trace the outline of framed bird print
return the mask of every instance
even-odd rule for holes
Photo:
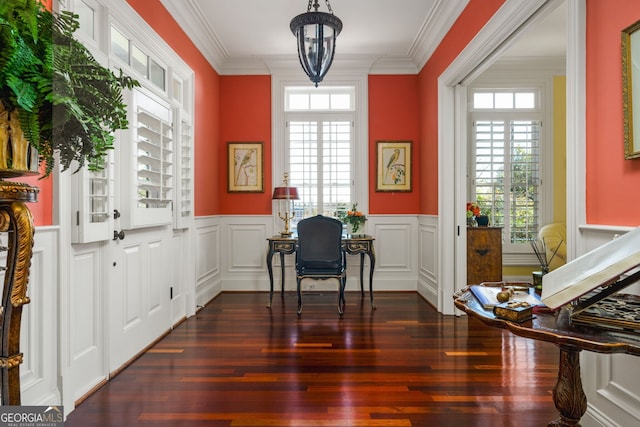
[[[412,141],[377,141],[377,157],[376,180],[376,191],[381,192],[408,192],[412,191],[411,184],[411,155]]]
[[[228,192],[264,192],[263,179],[263,142],[257,142],[245,143],[237,142],[228,142]]]

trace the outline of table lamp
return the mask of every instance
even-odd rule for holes
[[[290,236],[293,234],[290,230],[290,221],[293,217],[293,215],[290,211],[291,205],[290,201],[299,199],[297,188],[288,186],[288,173],[285,172],[283,179],[283,186],[274,188],[272,200],[278,200],[278,217],[283,220],[285,224],[284,230],[280,232],[280,236]],[[284,216],[280,211],[280,200],[286,200],[286,208]]]

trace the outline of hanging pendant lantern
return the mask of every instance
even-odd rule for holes
[[[329,0],[324,0],[330,13],[319,12],[318,0],[309,0],[307,12],[294,17],[290,24],[290,28],[297,39],[298,58],[303,69],[310,79],[317,87],[327,73],[332,63],[335,52],[335,44],[336,38],[342,29],[342,21],[333,14]],[[312,3],[315,11],[311,12]]]

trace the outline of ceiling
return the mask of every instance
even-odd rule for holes
[[[289,23],[294,16],[307,11],[307,0],[160,0],[216,70],[221,74],[241,74],[270,71],[278,61],[297,62],[295,39],[289,28]],[[334,66],[342,61],[360,61],[373,71],[415,72],[419,71],[467,4],[466,0],[334,0],[330,3],[334,13],[343,21],[343,29],[337,39]],[[566,8],[561,7],[525,31],[530,36],[518,38],[506,55],[564,56]],[[325,2],[320,0],[320,11],[328,12]]]

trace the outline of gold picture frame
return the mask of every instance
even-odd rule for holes
[[[411,184],[412,178],[411,168],[412,160],[412,141],[377,141],[376,191],[381,192],[409,192],[413,190]]]
[[[622,31],[622,63],[623,97],[624,133],[624,147],[625,159],[632,159],[640,157],[640,30],[640,20]]]
[[[228,192],[264,192],[264,187],[263,182],[264,178],[263,171],[263,142],[230,142],[227,144],[228,150]]]

